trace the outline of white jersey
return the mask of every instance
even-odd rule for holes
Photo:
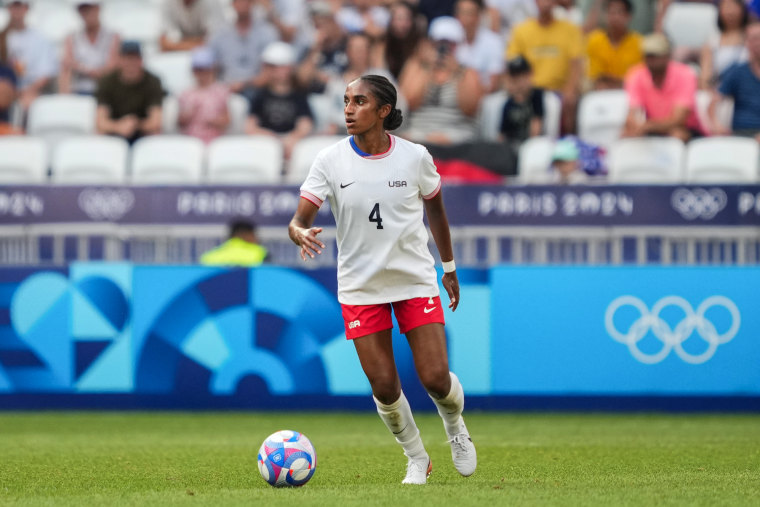
[[[377,155],[362,154],[353,142],[351,136],[321,151],[314,160],[307,178],[301,188],[301,196],[318,206],[328,199],[337,225],[338,263],[338,299],[340,303],[354,305],[380,304],[420,297],[433,297],[439,294],[434,261],[428,247],[428,234],[423,221],[423,199],[431,199],[440,191],[441,179],[429,153],[423,146],[390,135],[390,146],[387,152]]]

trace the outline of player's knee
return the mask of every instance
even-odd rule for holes
[[[387,375],[373,377],[370,381],[374,397],[378,399],[382,403],[388,405],[393,403],[400,397],[400,384],[396,376]]]
[[[449,368],[432,368],[420,373],[420,378],[421,382],[427,391],[433,396],[437,398],[442,398],[446,396],[450,390],[451,386],[451,380],[448,369]]]

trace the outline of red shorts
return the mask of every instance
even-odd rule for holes
[[[437,296],[432,298],[422,297],[388,303],[369,305],[349,305],[341,304],[347,339],[352,339],[392,328],[391,307],[399,324],[400,331],[403,335],[410,330],[425,324],[436,323],[444,324],[444,314],[440,298]]]

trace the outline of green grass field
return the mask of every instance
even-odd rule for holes
[[[610,415],[466,413],[468,424],[479,452],[479,469],[471,478],[461,478],[453,468],[439,416],[429,413],[416,415],[435,469],[426,486],[401,486],[406,458],[374,413],[51,413],[0,413],[0,504],[45,505],[232,505],[291,506],[456,505],[760,505],[760,415]],[[273,431],[288,428],[306,432],[318,451],[318,465],[313,479],[303,488],[273,489],[258,476],[256,456],[262,440]]]

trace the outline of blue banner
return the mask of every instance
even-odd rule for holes
[[[274,267],[234,270],[193,266],[139,266],[128,264],[80,263],[61,270],[0,269],[0,408],[29,406],[152,407],[258,407],[349,406],[371,408],[370,390],[350,341],[345,340],[334,269],[300,271]],[[450,364],[477,407],[504,406],[503,400],[525,397],[581,398],[585,397],[668,396],[760,397],[760,268],[708,267],[496,267],[489,270],[460,270],[461,304],[456,313],[446,312]],[[404,389],[412,403],[431,405],[418,381],[406,340],[394,330],[394,350]]]
[[[492,270],[492,329],[496,330],[492,343],[493,378],[492,393],[615,394],[760,394],[760,313],[756,310],[760,289],[760,268],[655,267],[628,268],[610,267],[580,268],[501,268]]]

